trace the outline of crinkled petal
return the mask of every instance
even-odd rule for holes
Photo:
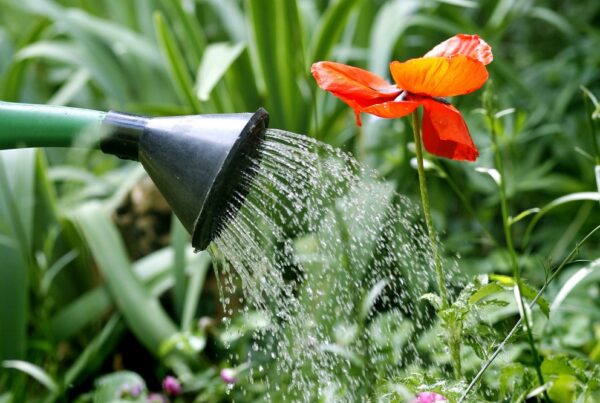
[[[392,62],[390,66],[392,75],[398,87],[414,94],[436,97],[444,97],[462,95],[472,92],[480,88],[488,78],[488,73],[484,65],[480,62],[463,55],[458,55],[450,57],[432,57],[412,59],[402,63],[397,61]]]
[[[403,117],[413,112],[420,104],[420,102],[408,101],[390,101],[377,104],[363,108],[362,111],[379,117],[386,118],[396,118]]]
[[[389,84],[385,79],[371,72],[355,67],[333,62],[322,61],[312,64],[311,71],[319,87],[330,92],[337,97],[353,108],[357,117],[357,124],[360,125],[360,119],[359,114],[362,108],[381,103],[394,100],[401,91],[401,90],[394,85]]]
[[[486,42],[477,35],[458,34],[437,45],[433,49],[426,53],[424,57],[450,57],[458,55],[463,55],[479,61],[485,65],[490,64],[493,60],[493,56],[491,48]]]
[[[466,124],[460,112],[451,105],[446,104],[430,99],[423,99],[422,101],[424,108],[422,128],[424,146],[429,153],[439,156],[455,160],[460,160],[475,161],[479,154],[477,149],[474,144],[470,135]]]

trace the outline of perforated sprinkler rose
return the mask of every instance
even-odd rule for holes
[[[405,62],[393,61],[389,66],[395,85],[390,84],[380,76],[365,70],[343,64],[327,61],[323,61],[313,64],[311,71],[320,88],[330,92],[350,106],[355,111],[357,124],[361,126],[360,113],[363,112],[385,118],[397,118],[409,115],[419,107],[423,105],[423,118],[422,127],[424,148],[432,154],[450,159],[474,161],[478,156],[478,151],[473,142],[461,113],[443,98],[468,94],[480,88],[488,78],[486,65],[492,62],[493,58],[490,45],[476,35],[459,34],[439,44],[420,58],[411,59]]]

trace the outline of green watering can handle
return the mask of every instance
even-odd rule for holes
[[[99,132],[106,113],[99,111],[58,106],[13,103],[0,101],[0,149],[9,149],[27,147],[70,147],[79,134],[85,131]]]

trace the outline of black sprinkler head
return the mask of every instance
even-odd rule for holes
[[[205,249],[217,235],[226,218],[226,207],[233,194],[242,185],[242,178],[254,158],[258,157],[258,146],[268,123],[268,112],[261,108],[255,113],[198,115],[152,118],[109,111],[103,122],[111,134],[101,140],[100,146],[103,152],[123,158],[140,161],[183,225],[192,236],[192,245],[197,249]]]

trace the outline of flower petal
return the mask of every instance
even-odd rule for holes
[[[396,118],[403,117],[409,114],[415,110],[420,104],[420,102],[408,101],[390,101],[377,104],[363,108],[362,111],[379,117],[386,118]]]
[[[398,87],[414,94],[442,97],[462,95],[472,92],[480,88],[488,78],[488,73],[484,65],[480,62],[463,55],[457,55],[450,57],[432,57],[412,59],[402,63],[397,61],[392,62],[390,66],[392,75]]]
[[[354,109],[357,119],[357,123],[360,127],[360,119],[359,114],[362,108],[376,104],[393,100],[402,91],[394,85],[389,84],[385,79],[371,72],[355,67],[333,62],[322,61],[312,64],[311,71],[320,88],[330,92]]]
[[[424,145],[427,151],[435,155],[455,160],[462,160],[475,161],[479,154],[472,140],[465,122],[460,112],[451,105],[446,104],[430,99],[422,99],[424,109],[422,127]]]
[[[426,53],[424,57],[449,57],[457,55],[463,55],[474,59],[486,65],[493,61],[493,56],[490,45],[489,45],[477,35],[458,34],[437,45],[433,49]]]

